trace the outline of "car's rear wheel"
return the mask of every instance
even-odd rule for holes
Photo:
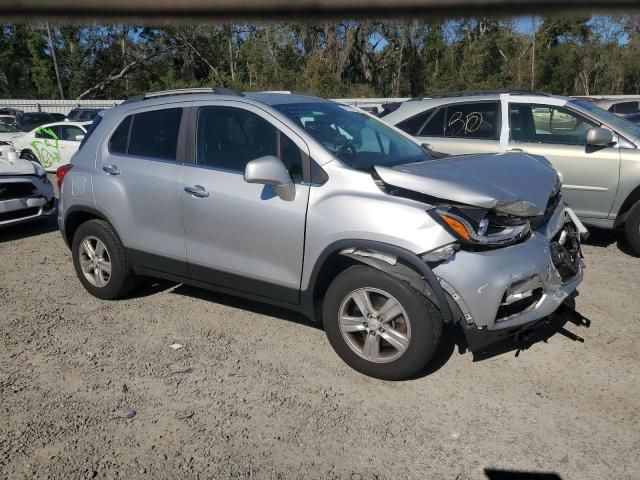
[[[630,245],[636,254],[640,256],[640,200],[632,207],[627,216],[625,223],[625,229],[626,237]]]
[[[337,276],[327,290],[323,303],[323,321],[326,334],[333,348],[344,361],[356,370],[373,377],[389,380],[400,380],[414,376],[424,369],[438,349],[442,332],[442,319],[439,311],[431,302],[408,284],[374,268],[359,265],[348,268]]]
[[[125,256],[124,248],[114,230],[107,222],[96,219],[82,224],[73,235],[72,250],[74,266],[79,279],[87,291],[98,298],[111,300],[119,298],[130,292],[136,284],[136,278]]]

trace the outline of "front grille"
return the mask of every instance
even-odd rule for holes
[[[16,182],[12,183],[0,183],[0,201],[27,197],[31,196],[35,193],[36,187],[30,182]]]
[[[32,207],[24,209],[9,212],[0,214],[0,222],[15,220],[35,215],[39,212],[40,208],[38,207]]]

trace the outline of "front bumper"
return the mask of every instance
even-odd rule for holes
[[[547,224],[535,231],[527,241],[513,246],[484,251],[458,251],[447,261],[432,269],[449,295],[452,306],[466,330],[472,329],[489,331],[500,330],[504,332],[527,327],[552,314],[576,289],[583,279],[583,264],[579,254],[579,240],[584,228],[569,208],[561,204],[554,212]],[[572,262],[558,254],[559,241],[571,242],[577,254],[572,257]]]
[[[48,181],[35,176],[12,176],[10,177],[0,177],[0,227],[49,217],[55,214],[54,186]]]

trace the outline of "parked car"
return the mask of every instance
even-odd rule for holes
[[[339,356],[356,370],[379,378],[403,379],[424,368],[439,347],[444,322],[458,324],[466,333],[471,350],[536,327],[572,295],[583,278],[579,236],[586,230],[561,200],[559,175],[544,158],[523,154],[453,157],[435,162],[410,136],[355,108],[306,95],[234,92],[227,89],[195,90],[149,94],[132,99],[96,117],[72,163],[57,169],[60,184],[59,227],[70,249],[78,278],[87,291],[101,299],[116,299],[130,292],[138,275],[165,278],[298,310],[323,324],[329,341]],[[510,174],[509,165],[520,164],[520,175]],[[285,346],[286,338],[273,340]]]
[[[40,126],[48,123],[52,123],[58,121],[55,115],[45,112],[26,112],[21,114],[16,117],[16,125],[20,130],[24,132],[28,132]]]
[[[640,254],[640,133],[640,127],[591,103],[552,95],[519,93],[497,93],[485,92],[474,94],[466,93],[438,98],[418,98],[388,107],[384,120],[415,136],[433,150],[449,154],[520,152],[545,156],[564,177],[563,196],[585,224],[606,229],[624,228],[629,242],[636,253]],[[513,175],[520,175],[519,165],[513,165]]]
[[[54,189],[45,172],[41,166],[27,160],[17,158],[16,152],[12,152],[15,159],[8,155],[0,159],[0,227],[23,222],[51,218],[55,212]]]
[[[603,109],[618,115],[623,115],[634,112],[640,109],[640,98],[619,98],[617,99],[607,99],[599,100],[595,102],[597,105]]]
[[[640,110],[629,114],[624,115],[624,118],[629,121],[637,125],[640,125]]]
[[[16,122],[16,117],[12,115],[4,114],[0,114],[0,124],[15,126]]]
[[[73,108],[69,113],[66,118],[71,121],[89,121],[94,119],[95,117],[102,109],[92,108]]]
[[[48,171],[54,172],[59,166],[70,162],[72,156],[78,149],[90,124],[85,122],[59,122],[40,126],[11,140],[21,158],[39,163]]]

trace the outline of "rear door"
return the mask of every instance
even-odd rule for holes
[[[201,193],[194,195],[184,190],[181,195],[189,269],[194,279],[263,297],[294,303],[298,303],[303,259],[306,212],[310,186],[304,179],[303,171],[308,171],[308,148],[300,137],[270,114],[256,107],[235,102],[220,102],[215,105],[203,105],[193,112],[194,143],[192,164],[187,166],[182,180],[183,188],[198,189]],[[270,186],[244,182],[244,170],[248,162],[266,155],[278,156],[288,169],[296,187],[295,199],[291,201],[281,200]]]
[[[498,153],[500,148],[500,132],[501,126],[500,115],[500,100],[486,101],[455,103],[441,106],[432,110],[431,114],[424,124],[420,127],[416,135],[420,142],[428,144],[431,149],[440,152],[451,154],[490,153]]]
[[[69,125],[63,124],[58,127],[59,131],[60,164],[55,167],[60,165],[70,163],[72,157],[78,150],[81,140],[77,140],[77,136],[84,136],[86,132],[84,129],[77,125]]]
[[[574,111],[563,107],[530,103],[520,103],[512,101],[509,108],[510,126],[510,136],[508,150],[525,152],[545,156],[564,177],[563,195],[566,202],[583,218],[607,218],[616,195],[619,180],[620,152],[616,144],[609,147],[596,147],[586,145],[587,131],[593,127],[600,126]]]
[[[106,132],[107,141],[102,142],[96,173],[92,177],[96,203],[115,227],[129,255],[137,266],[187,277],[184,229],[182,222],[180,196],[184,157],[183,126],[187,116],[184,108],[162,106],[133,112]]]

